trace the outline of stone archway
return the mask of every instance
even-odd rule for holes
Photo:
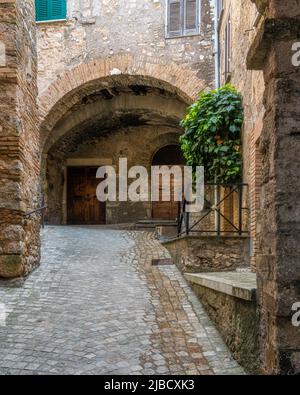
[[[150,61],[145,57],[133,57],[129,55],[119,55],[108,59],[99,59],[80,65],[62,75],[42,93],[39,99],[40,117],[40,130],[42,153],[42,176],[44,189],[54,191],[49,202],[48,218],[55,223],[66,223],[67,201],[66,181],[67,167],[72,163],[94,163],[98,165],[111,163],[117,166],[116,157],[129,153],[129,161],[131,165],[150,165],[147,160],[148,153],[163,145],[169,133],[180,135],[179,121],[185,114],[186,108],[205,86],[204,82],[197,77],[197,73],[183,66]],[[130,213],[123,221],[132,219],[136,220],[151,216],[151,202],[138,209],[132,205],[122,211]],[[94,142],[98,141],[97,159],[95,150],[85,154],[85,159],[77,149],[89,141]],[[108,223],[117,222],[116,212],[121,210],[107,203],[106,215]],[[123,134],[131,133],[129,140],[137,141],[130,148]],[[140,128],[144,140],[139,140],[137,134],[128,130]],[[52,178],[49,183],[49,164],[57,174],[52,173]],[[108,149],[107,142],[109,138],[111,142],[110,146],[119,152]],[[60,166],[63,170],[59,175],[56,171]],[[116,140],[111,136],[117,132],[118,136]],[[53,195],[56,189],[60,195]],[[146,146],[141,150],[141,144]],[[132,150],[137,151],[132,156]],[[58,158],[58,152],[63,154]]]
[[[206,88],[206,83],[197,75],[197,71],[184,66],[179,66],[173,63],[168,63],[158,60],[154,62],[145,56],[117,55],[106,59],[97,59],[81,64],[73,69],[67,71],[63,74],[45,90],[40,94],[39,101],[39,108],[41,139],[42,143],[47,139],[48,135],[59,120],[71,107],[77,103],[80,98],[96,92],[102,89],[110,89],[117,85],[120,86],[128,86],[136,84],[144,86],[154,87],[160,89],[164,89],[179,97],[183,102],[190,103],[197,97],[199,92]]]

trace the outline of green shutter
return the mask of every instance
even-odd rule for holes
[[[61,20],[66,19],[66,0],[35,0],[36,14],[36,20],[38,21],[42,21]]]
[[[39,21],[47,20],[50,13],[49,10],[49,1],[47,0],[35,0],[36,14],[36,20]]]
[[[66,0],[49,0],[50,3],[51,17],[52,20],[59,19],[66,19]]]

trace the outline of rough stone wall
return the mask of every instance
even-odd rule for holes
[[[230,350],[233,354],[235,358],[245,369],[248,373],[255,374],[260,373],[259,357],[259,341],[258,336],[259,324],[259,320],[256,303],[236,298],[193,283],[192,287],[195,293],[199,298],[207,311],[209,315],[216,325]]]
[[[224,54],[225,36],[225,28],[229,15],[231,19],[231,72],[228,81],[232,84],[242,93],[245,116],[243,131],[243,150],[244,172],[244,182],[249,184],[249,195],[250,219],[249,227],[251,240],[251,256],[254,257],[258,250],[256,238],[257,228],[257,219],[259,211],[259,201],[261,170],[261,159],[259,154],[258,143],[262,128],[262,120],[264,112],[263,100],[264,88],[264,80],[262,71],[252,70],[247,70],[246,61],[247,53],[251,45],[257,29],[255,26],[257,19],[257,10],[254,4],[248,0],[223,0],[224,10],[220,22],[220,52],[221,84],[226,83],[225,76]],[[254,260],[252,260],[253,267],[255,267]]]
[[[29,272],[39,261],[39,218],[35,215],[26,220],[23,214],[36,208],[39,204],[38,198],[39,184],[38,178],[39,172],[39,142],[37,126],[37,109],[36,105],[37,89],[37,64],[34,17],[34,2],[30,0],[23,1],[5,0],[0,2],[0,41],[5,52],[2,56],[2,63],[0,67],[0,277],[13,277],[23,275]]]
[[[67,0],[68,16],[67,21],[51,23],[38,23],[38,34],[39,90],[40,94],[60,75],[65,71],[85,62],[95,59],[104,59],[119,54],[143,55],[156,61],[186,65],[196,71],[201,79],[212,85],[214,80],[213,47],[212,37],[213,33],[212,16],[213,12],[209,0],[201,0],[201,35],[169,39],[165,39],[165,0],[133,0],[129,2],[124,0],[92,0],[85,2],[78,0]]]
[[[291,321],[293,304],[300,301],[300,217],[299,194],[299,153],[300,147],[299,130],[300,114],[299,110],[300,90],[300,67],[292,64],[294,52],[292,49],[295,42],[300,42],[300,8],[297,0],[287,2],[273,0],[269,1],[254,1],[264,13],[264,17],[249,52],[247,65],[250,69],[263,69],[266,86],[264,98],[266,112],[263,122],[263,129],[259,148],[262,156],[262,175],[261,214],[258,220],[258,231],[259,253],[257,257],[258,296],[261,318],[260,330],[261,338],[261,357],[265,372],[275,374],[300,374],[300,334],[299,327],[293,326]]]
[[[170,127],[154,126],[141,126],[139,127],[129,127],[109,132],[108,134],[83,141],[80,145],[74,147],[70,146],[70,142],[67,138],[64,145],[61,141],[49,151],[47,159],[48,163],[47,168],[47,199],[48,203],[47,218],[48,222],[54,224],[60,224],[64,222],[63,205],[64,188],[66,182],[64,169],[68,164],[68,159],[82,160],[82,163],[87,160],[97,159],[99,161],[103,159],[102,165],[110,164],[117,168],[119,163],[119,158],[128,158],[128,168],[138,165],[145,166],[149,172],[152,158],[156,151],[168,144],[177,144],[180,136],[180,131]],[[106,217],[107,223],[131,223],[146,218],[151,218],[151,202],[107,202],[106,207]],[[141,144],[141,135],[143,140],[143,144]]]
[[[181,273],[197,273],[206,272],[231,271],[248,265],[247,256],[249,254],[248,249],[248,239],[243,237],[225,236],[183,236],[180,238],[165,242],[164,245],[169,251]]]

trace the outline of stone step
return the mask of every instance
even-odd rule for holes
[[[236,298],[243,299],[249,301],[256,301],[256,295],[257,283],[256,274],[249,271],[243,271],[239,270],[232,272],[222,272],[200,273],[185,273],[184,275],[186,279],[189,283],[198,285],[207,288],[232,296]]]
[[[177,222],[174,220],[155,219],[151,220],[152,219],[148,220],[147,219],[145,220],[141,220],[136,223],[136,227],[138,228],[142,227],[149,228],[155,228],[158,226],[177,226]]]

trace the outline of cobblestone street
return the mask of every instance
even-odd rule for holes
[[[168,252],[153,238],[152,233],[115,230],[104,227],[48,227],[44,230],[41,266],[33,273],[21,287],[13,287],[0,283],[0,302],[5,305],[7,312],[6,325],[0,323],[0,374],[6,374],[243,374],[242,370],[232,358],[223,342],[198,301],[175,266],[151,267],[152,258],[168,258]]]

